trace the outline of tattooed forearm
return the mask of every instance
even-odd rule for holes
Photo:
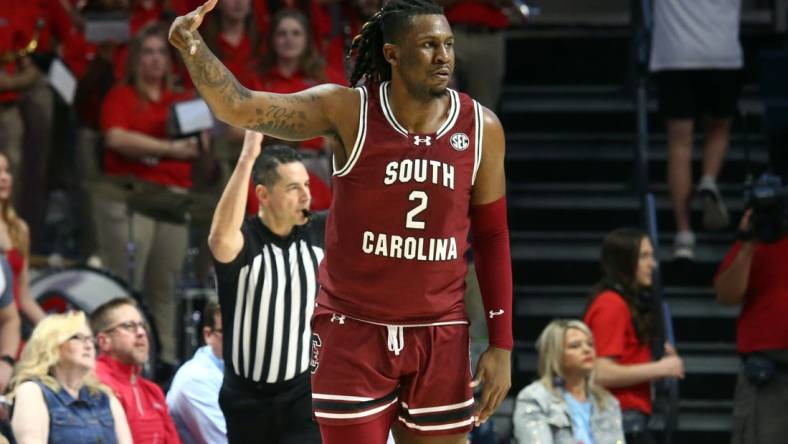
[[[269,105],[266,109],[255,108],[255,118],[248,121],[246,127],[253,130],[273,135],[279,138],[285,139],[296,140],[303,139],[303,135],[306,124],[307,117],[303,111],[291,109],[285,106],[275,105]]]
[[[204,42],[198,48],[197,52],[191,57],[185,57],[185,62],[199,91],[209,104],[214,105],[216,100],[220,100],[226,105],[233,108],[252,97],[251,92],[237,81],[237,80],[229,71],[211,52]]]
[[[296,94],[277,94],[260,91],[254,92],[241,85],[228,69],[220,62],[202,40],[193,56],[181,48],[181,53],[194,83],[202,97],[208,104],[211,110],[218,119],[234,126],[246,128],[265,133],[279,139],[295,141],[308,139],[330,133],[334,128],[332,119],[323,113],[323,99],[336,90],[327,85],[319,86]]]

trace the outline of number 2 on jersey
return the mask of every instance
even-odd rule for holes
[[[406,228],[423,230],[426,226],[424,221],[415,220],[416,216],[420,213],[425,210],[428,204],[428,196],[426,192],[417,190],[413,190],[408,196],[409,201],[414,201],[419,200],[420,202],[418,205],[407,213],[406,222]]]

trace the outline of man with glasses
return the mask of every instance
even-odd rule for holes
[[[116,298],[98,307],[91,315],[91,328],[95,332],[99,354],[96,367],[96,373],[100,381],[111,388],[124,408],[134,441],[140,443],[181,444],[180,439],[168,410],[163,391],[159,386],[140,375],[149,355],[148,324],[143,318],[135,300],[128,298]]]
[[[196,351],[193,358],[182,365],[175,375],[167,395],[166,399],[179,434],[185,444],[200,443],[227,444],[226,422],[218,402],[219,394],[223,380],[224,363],[222,359],[223,346],[222,319],[219,304],[214,301],[209,301],[203,311],[203,337],[205,344]]]

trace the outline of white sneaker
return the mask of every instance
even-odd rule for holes
[[[701,180],[697,188],[697,192],[702,200],[703,212],[703,226],[708,230],[720,230],[728,227],[730,221],[728,211],[725,206],[715,180],[705,175]]]
[[[676,234],[674,238],[673,251],[673,260],[683,259],[684,260],[694,260],[695,236],[693,232],[689,231],[683,231]]]

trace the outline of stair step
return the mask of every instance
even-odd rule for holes
[[[572,297],[588,296],[589,288],[585,286],[569,285],[524,285],[516,285],[514,290],[517,300],[535,295],[550,296],[574,296]],[[665,285],[663,288],[663,294],[666,299],[677,298],[688,298],[686,297],[713,299],[714,295],[713,289],[709,287],[688,287],[672,285]]]
[[[514,85],[510,84],[505,86],[502,98],[501,112],[505,114],[526,112],[531,113],[551,113],[574,112],[598,113],[611,112],[627,112],[634,113],[636,108],[634,95],[626,91],[619,85]],[[743,89],[739,102],[739,106],[743,113],[754,115],[763,115],[765,108],[762,101],[758,95],[757,86],[753,84],[748,84]],[[649,98],[648,107],[649,113],[656,113],[658,109],[655,90],[651,90],[648,94]]]
[[[721,353],[685,353],[683,352],[681,356],[684,362],[685,373],[690,374],[713,375],[735,375],[739,373],[740,363],[739,359],[735,354]],[[534,351],[517,350],[512,354],[516,355],[516,371],[526,373],[535,373],[537,369],[538,354]]]
[[[571,261],[598,262],[600,253],[601,242],[594,242],[568,241],[563,243],[530,241],[526,242],[513,240],[511,246],[512,261],[566,262]],[[694,263],[699,264],[719,264],[730,248],[730,244],[720,245],[700,243],[696,245]],[[672,257],[672,246],[669,244],[660,246],[657,256],[659,261],[670,261]]]
[[[538,316],[571,317],[583,312],[589,297],[543,296],[529,296],[527,297],[519,297],[516,302],[515,313],[518,317]],[[724,307],[717,304],[714,299],[682,298],[666,298],[673,319],[684,318],[699,319],[710,318],[714,319],[725,318],[737,318],[739,311],[739,307]]]

